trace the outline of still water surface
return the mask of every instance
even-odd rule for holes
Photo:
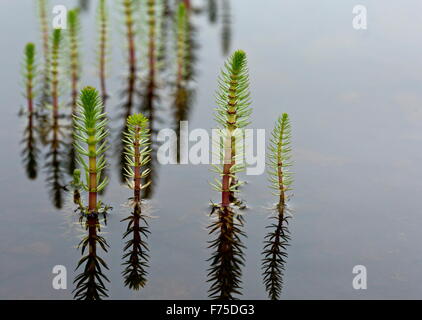
[[[314,298],[420,298],[422,294],[422,271],[420,195],[422,134],[420,130],[422,97],[421,91],[422,47],[419,40],[422,34],[421,1],[412,0],[403,5],[391,0],[374,2],[360,1],[368,7],[368,30],[358,32],[352,28],[352,11],[355,1],[273,0],[218,0],[216,22],[210,23],[207,1],[192,1],[197,10],[192,19],[197,44],[194,81],[189,85],[196,95],[187,116],[190,128],[214,128],[213,111],[217,75],[228,53],[239,47],[248,53],[254,114],[251,127],[271,130],[275,119],[283,112],[289,112],[292,121],[295,178],[294,195],[290,203],[294,211],[290,226],[291,238],[284,280],[283,299]],[[29,0],[2,0],[0,4],[1,74],[0,94],[2,109],[0,120],[2,159],[0,170],[1,197],[0,236],[0,299],[71,299],[73,271],[81,255],[76,246],[83,232],[73,212],[70,194],[64,193],[63,209],[55,208],[46,179],[50,168],[44,166],[45,149],[41,151],[37,180],[28,180],[22,162],[20,141],[27,121],[17,113],[26,104],[21,95],[20,70],[24,45],[31,40],[40,47],[40,34],[34,3]],[[154,217],[150,224],[150,266],[147,286],[139,292],[130,291],[123,285],[121,261],[125,224],[119,221],[129,214],[124,204],[131,192],[119,180],[118,156],[114,153],[111,158],[111,183],[102,198],[113,206],[104,235],[110,245],[109,253],[100,254],[109,264],[109,297],[116,299],[206,299],[208,286],[206,280],[207,259],[211,253],[207,248],[208,205],[210,200],[218,201],[218,196],[207,183],[215,177],[206,165],[157,165],[153,197],[148,204]],[[243,276],[243,299],[266,299],[260,270],[262,245],[269,210],[275,199],[269,192],[266,175],[248,177],[242,193],[249,207],[245,213],[246,261]],[[120,92],[124,89],[126,71],[123,28],[113,27],[112,48],[108,86],[112,96],[107,102],[114,142],[122,125]],[[84,66],[81,84],[98,86],[94,61],[96,1],[89,1],[82,17]],[[174,77],[175,66],[170,63],[161,77],[162,94],[157,123],[157,128],[174,127],[171,89],[165,86]],[[352,286],[352,267],[361,264],[368,269],[368,291],[355,291]],[[68,290],[53,290],[51,269],[56,265],[65,265],[68,271]],[[121,19],[116,8],[110,17],[115,27]],[[63,0],[49,2],[73,7],[78,2]],[[170,39],[169,55],[174,55],[174,41]],[[140,111],[138,102],[133,109]]]

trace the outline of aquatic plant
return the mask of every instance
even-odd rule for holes
[[[88,201],[88,207],[82,212],[87,214],[98,213],[102,205],[97,198],[97,194],[107,185],[108,181],[107,177],[102,178],[102,172],[105,168],[107,164],[104,154],[108,148],[108,143],[107,138],[109,134],[107,127],[108,120],[106,116],[102,111],[102,103],[98,91],[92,87],[86,87],[81,90],[78,115],[74,115],[75,137],[75,148],[77,152],[77,156],[78,162],[85,171],[86,177],[86,182],[82,184],[84,190],[88,192],[89,196]],[[82,157],[87,157],[87,161]]]
[[[286,251],[290,237],[288,227],[288,220],[286,203],[288,199],[288,192],[291,191],[291,186],[293,181],[291,171],[288,169],[292,166],[291,157],[291,127],[288,114],[284,113],[276,122],[270,141],[269,152],[269,172],[271,187],[274,191],[273,194],[278,197],[278,202],[276,206],[277,215],[270,217],[277,221],[267,227],[271,230],[265,238],[265,244],[263,252],[263,263],[262,267],[265,287],[270,299],[277,300],[281,294],[283,282],[283,276],[287,255]]]
[[[121,221],[128,221],[127,229],[123,236],[124,239],[131,235],[131,238],[125,243],[123,259],[127,259],[123,264],[125,268],[123,275],[125,279],[125,285],[134,290],[138,290],[145,286],[148,263],[148,247],[146,241],[149,233],[147,220],[147,216],[142,213],[142,205],[141,190],[147,187],[150,183],[150,181],[143,183],[146,179],[150,171],[146,166],[150,161],[150,132],[148,126],[148,119],[141,114],[135,114],[128,117],[127,122],[127,126],[128,130],[125,134],[125,143],[127,162],[126,173],[128,186],[133,190],[133,211],[130,216]]]
[[[79,51],[80,45],[80,26],[79,9],[68,10],[68,46],[67,50],[68,58],[68,63],[70,79],[71,89],[71,118],[75,113],[76,115],[79,82],[81,69],[80,62],[80,55]],[[72,174],[76,166],[75,148],[73,147],[74,143],[73,139],[73,135],[71,132],[71,144],[69,147],[69,173]]]
[[[89,11],[90,6],[90,2],[92,1],[83,0],[79,0],[79,6],[82,12],[83,11]]]
[[[142,185],[141,180],[146,178],[149,173],[149,169],[143,170],[141,169],[148,164],[150,160],[150,155],[151,151],[150,146],[150,131],[148,127],[148,119],[141,114],[135,114],[128,117],[127,122],[127,126],[128,130],[125,134],[125,151],[128,166],[125,168],[128,186],[134,190],[134,197],[133,199],[134,203],[141,203],[141,190],[146,187],[149,183]]]
[[[127,92],[130,94],[128,98],[132,101],[137,79],[137,60],[136,56],[137,52],[136,47],[136,42],[135,38],[136,34],[136,28],[134,16],[135,2],[132,0],[123,0],[124,23],[126,30],[126,36],[128,51],[128,64],[129,68],[128,81],[128,88]]]
[[[53,116],[56,120],[58,118],[59,106],[59,67],[61,55],[61,44],[62,38],[61,29],[54,29],[52,39],[51,63],[51,93],[53,108]]]
[[[25,53],[23,74],[25,89],[25,95],[27,102],[27,110],[28,114],[33,114],[34,112],[35,83],[34,83],[37,72],[37,68],[35,58],[36,60],[36,48],[33,43],[29,43],[25,46],[24,55]]]
[[[251,102],[249,88],[249,79],[247,66],[246,53],[238,49],[229,59],[229,63],[225,63],[225,67],[219,80],[219,86],[220,90],[217,94],[217,106],[215,117],[223,132],[224,146],[231,146],[225,151],[224,158],[225,165],[221,168],[222,180],[222,204],[227,205],[234,201],[236,189],[239,185],[234,173],[244,170],[244,165],[236,163],[237,157],[243,156],[242,151],[236,151],[236,148],[241,148],[241,144],[236,144],[236,134],[243,134],[237,129],[242,129],[250,123],[249,118],[252,111],[250,107]]]
[[[131,0],[122,0],[123,11],[123,15],[127,45],[128,73],[126,77],[127,81],[126,85],[121,95],[125,100],[121,107],[122,111],[123,111],[121,117],[125,120],[120,131],[120,136],[116,144],[118,148],[117,152],[121,155],[119,164],[120,172],[120,178],[122,182],[125,180],[124,173],[124,169],[126,166],[126,159],[124,153],[124,147],[121,142],[124,138],[124,135],[127,130],[126,123],[127,117],[132,114],[132,110],[135,100],[137,76],[137,53],[136,38],[138,25],[135,23],[136,19],[134,18],[135,14],[135,9],[138,2]]]
[[[155,138],[158,131],[156,127],[160,120],[157,112],[160,108],[160,89],[162,89],[160,75],[163,70],[163,59],[165,59],[165,53],[159,51],[165,49],[165,45],[161,28],[163,27],[163,16],[166,4],[161,1],[151,0],[146,0],[141,21],[144,21],[144,31],[145,37],[142,37],[141,47],[145,49],[146,55],[144,60],[146,65],[142,69],[146,71],[142,77],[140,93],[141,101],[141,111],[149,120],[149,125],[151,136],[151,149],[155,152],[151,152],[151,160],[146,167],[150,170],[150,181],[155,181],[156,169],[155,171],[157,142]],[[150,183],[143,191],[144,199],[152,197],[154,184]]]
[[[105,152],[108,148],[107,141],[108,131],[106,128],[108,121],[107,116],[101,111],[103,110],[101,98],[97,90],[91,87],[85,87],[81,92],[78,104],[79,106],[77,115],[74,115],[75,137],[75,146],[78,162],[85,171],[85,181],[80,180],[80,174],[75,169],[74,176],[74,199],[81,214],[81,223],[85,220],[85,226],[88,231],[88,235],[80,242],[79,247],[84,255],[85,248],[89,248],[88,254],[81,259],[76,268],[77,269],[85,262],[85,267],[82,273],[77,276],[74,281],[76,285],[74,292],[75,299],[97,300],[107,296],[104,280],[108,281],[107,277],[104,275],[101,267],[108,269],[104,260],[97,255],[97,243],[106,253],[108,245],[104,237],[100,236],[96,231],[100,232],[99,214],[105,215],[110,208],[97,199],[98,193],[108,184],[108,177],[102,178],[102,172],[106,166]],[[88,206],[84,205],[79,193],[79,188],[88,192]],[[84,158],[88,158],[86,162]]]
[[[181,2],[184,4],[185,8],[189,11],[192,9],[191,2],[190,0],[182,0]]]
[[[35,78],[37,74],[36,59],[36,49],[34,43],[29,43],[25,46],[24,55],[25,53],[23,75],[25,90],[25,97],[27,101],[27,108],[26,113],[28,118],[26,127],[24,131],[24,135],[22,143],[24,144],[24,148],[22,152],[23,161],[25,165],[27,175],[29,179],[35,179],[37,176],[38,163],[37,165],[38,150],[36,144],[36,138],[34,132],[34,116]]]
[[[44,80],[45,84],[44,88],[47,89],[49,84],[49,80],[50,72],[49,70],[50,66],[50,48],[49,39],[50,39],[49,35],[50,33],[48,25],[49,25],[48,18],[47,10],[47,6],[48,0],[38,0],[37,5],[38,3],[38,11],[40,23],[40,27],[42,35],[42,42],[44,62]]]
[[[47,172],[46,180],[50,190],[51,197],[56,208],[62,208],[63,202],[63,194],[65,182],[64,183],[63,166],[64,161],[63,150],[64,144],[63,140],[64,134],[63,129],[59,122],[60,114],[59,115],[60,76],[59,71],[60,69],[62,34],[60,29],[54,29],[52,36],[51,53],[51,63],[50,70],[51,74],[50,79],[50,95],[52,103],[52,114],[45,131],[45,143],[48,144],[48,151],[46,154],[45,168]],[[42,125],[47,125],[46,123]]]
[[[176,36],[177,40],[176,44],[177,58],[176,64],[177,68],[175,82],[175,86],[173,94],[174,102],[173,101],[174,108],[173,109],[175,126],[176,126],[175,130],[177,134],[177,161],[180,162],[180,122],[188,120],[191,105],[194,100],[195,92],[191,85],[190,81],[193,75],[193,64],[192,57],[194,45],[193,47],[192,27],[189,20],[190,15],[183,2],[181,2],[178,7]]]
[[[169,21],[171,17],[169,5],[167,0],[161,0],[157,5],[157,12],[158,12],[156,20],[158,38],[157,51],[157,59],[158,67],[160,71],[164,71],[167,66],[167,46],[169,26]]]
[[[76,113],[78,93],[78,84],[80,77],[80,73],[81,69],[80,64],[80,55],[79,51],[80,43],[80,28],[79,9],[68,10],[68,40],[69,46],[68,50],[69,60],[69,69],[71,88],[71,98],[72,114]]]
[[[72,291],[76,300],[100,300],[105,297],[108,297],[105,281],[109,282],[109,280],[103,272],[103,268],[108,270],[108,267],[105,261],[97,255],[98,244],[106,253],[107,251],[108,245],[104,237],[103,237],[96,232],[101,232],[101,226],[98,215],[91,215],[87,217],[81,216],[80,218],[81,224],[84,222],[85,227],[88,231],[88,233],[81,241],[78,246],[81,250],[82,256],[88,247],[88,253],[80,259],[75,270],[81,267],[85,263],[83,272],[76,276],[73,282],[76,288]]]
[[[63,167],[65,160],[64,148],[65,146],[63,129],[59,123],[59,114],[53,113],[52,125],[49,129],[49,136],[47,140],[48,150],[45,156],[46,157],[44,165],[46,172],[46,180],[49,190],[50,196],[56,209],[61,209],[63,205],[63,193],[65,189],[65,185]]]
[[[81,181],[81,173],[80,169],[75,169],[73,173],[73,179],[71,185],[73,189],[73,203],[77,205],[79,209],[80,208],[83,208],[83,205],[80,191],[83,187],[83,185]]]
[[[156,22],[157,24],[156,17],[156,5],[155,0],[147,0],[147,13],[148,35],[148,58],[150,69],[149,67],[150,73],[155,71],[156,57]]]
[[[209,234],[215,234],[216,238],[210,242],[210,246],[214,251],[210,259],[211,263],[208,275],[211,286],[209,290],[210,297],[216,299],[234,299],[236,295],[241,294],[241,268],[244,262],[243,253],[243,245],[240,238],[245,235],[241,229],[244,222],[243,217],[236,210],[236,195],[238,188],[242,183],[238,181],[236,175],[244,170],[244,166],[240,160],[244,158],[244,150],[238,142],[243,135],[242,128],[249,124],[249,117],[251,113],[250,102],[249,84],[246,53],[238,49],[229,59],[221,73],[219,81],[219,91],[216,98],[217,104],[215,118],[220,127],[220,138],[217,143],[220,147],[220,157],[222,164],[213,166],[215,171],[221,177],[221,181],[217,179],[212,185],[215,190],[221,193],[221,204],[213,204],[211,215],[214,219],[213,223],[209,226]]]
[[[109,21],[107,5],[106,0],[101,0],[99,1],[97,18],[98,22],[98,32],[99,36],[98,45],[98,63],[101,93],[104,106],[108,96],[106,87],[107,67],[107,63],[109,36]]]
[[[187,19],[187,14],[185,5],[182,1],[179,5],[177,15],[177,81],[180,82],[186,78],[187,71],[186,68],[186,61],[188,58],[188,45],[187,36],[189,31],[189,27]]]
[[[23,162],[25,166],[27,177],[32,180],[37,178],[38,168],[38,158],[39,150],[37,147],[37,142],[35,134],[34,116],[33,113],[28,113],[27,125],[24,131],[24,136],[22,142],[24,145],[24,149],[22,150],[22,154]]]
[[[42,74],[39,87],[40,92],[39,97],[36,102],[37,116],[36,114],[37,127],[37,131],[39,138],[39,140],[45,147],[48,143],[48,136],[51,128],[49,107],[52,103],[51,98],[51,85],[50,81],[51,73],[50,69],[51,67],[51,39],[49,23],[50,19],[48,12],[49,2],[48,0],[37,0],[37,10],[41,35],[42,50],[41,50],[43,59],[40,65],[40,71]]]

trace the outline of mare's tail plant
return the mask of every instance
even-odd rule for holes
[[[80,55],[79,51],[80,45],[80,26],[79,9],[68,10],[68,41],[69,46],[68,50],[69,62],[69,69],[71,88],[71,98],[72,114],[76,113],[78,93],[78,85],[80,77],[80,73],[81,69],[80,64]]]
[[[195,51],[198,47],[195,37],[196,31],[195,27],[192,23],[192,13],[183,2],[179,4],[176,20],[176,36],[177,66],[177,82],[192,80],[195,74],[194,69],[194,64],[197,60]]]
[[[76,111],[77,107],[78,91],[81,67],[80,64],[80,55],[79,51],[80,45],[80,26],[79,9],[68,10],[68,59],[71,88],[71,110],[72,118]],[[72,135],[72,142],[69,149],[69,173],[72,174],[76,166],[75,150],[73,146],[74,143],[73,138],[73,133]]]
[[[86,248],[89,248],[87,255],[82,258],[77,265],[77,269],[84,263],[86,263],[83,272],[76,277],[74,281],[75,285],[74,294],[75,299],[97,300],[107,296],[104,280],[109,281],[102,271],[102,267],[108,269],[104,260],[97,255],[97,243],[106,252],[108,245],[104,238],[96,233],[100,231],[99,214],[103,214],[105,216],[109,207],[105,206],[98,199],[98,194],[108,183],[108,178],[102,178],[102,172],[106,166],[105,152],[108,147],[107,142],[108,130],[106,129],[108,121],[106,116],[103,112],[102,100],[97,90],[91,87],[85,87],[81,92],[80,96],[78,113],[74,116],[75,136],[75,148],[77,152],[77,158],[79,163],[85,172],[85,182],[81,181],[77,170],[74,174],[74,202],[78,205],[78,209],[81,214],[81,222],[85,219],[85,226],[88,231],[88,235],[80,242],[79,246],[83,254]],[[88,205],[84,205],[79,190],[82,187],[88,194]]]
[[[275,300],[279,299],[282,290],[286,259],[287,257],[287,248],[290,237],[288,226],[288,220],[286,203],[288,199],[288,192],[291,191],[292,179],[292,173],[288,170],[291,166],[291,128],[288,115],[285,112],[277,121],[271,137],[269,149],[269,172],[271,187],[274,191],[273,194],[277,196],[276,215],[271,217],[276,221],[267,227],[271,230],[265,238],[264,244],[262,265],[265,288],[270,299]]]
[[[48,145],[48,137],[50,130],[50,113],[48,109],[52,103],[51,98],[51,40],[49,23],[50,19],[48,12],[49,2],[48,0],[37,0],[37,11],[39,20],[42,48],[42,61],[40,68],[42,75],[40,86],[40,96],[37,102],[37,124],[39,139],[43,145]]]
[[[125,266],[123,273],[125,280],[125,285],[132,289],[137,290],[145,286],[147,273],[146,269],[148,266],[148,247],[146,241],[149,233],[147,220],[147,216],[142,213],[142,207],[141,190],[147,187],[150,182],[143,183],[146,179],[150,170],[145,167],[150,160],[150,134],[148,126],[148,119],[141,114],[135,114],[128,117],[127,122],[128,131],[125,134],[125,144],[127,163],[126,173],[128,186],[133,190],[133,211],[130,216],[121,221],[128,221],[127,229],[123,236],[124,239],[131,235],[129,240],[125,243],[123,260],[127,260],[122,264]]]
[[[52,39],[51,63],[51,93],[53,113],[53,118],[58,119],[59,109],[59,84],[60,80],[59,69],[61,57],[61,48],[62,36],[61,29],[54,29]]]
[[[49,145],[49,149],[46,155],[45,167],[47,171],[47,182],[50,187],[51,196],[54,202],[55,207],[59,209],[62,207],[63,201],[64,181],[63,168],[63,136],[64,136],[61,125],[59,123],[59,100],[60,90],[59,86],[60,80],[60,73],[59,75],[61,56],[61,50],[62,36],[61,29],[54,29],[52,37],[51,52],[51,63],[50,70],[51,74],[50,79],[50,95],[52,103],[52,107],[51,124],[46,133],[46,141]]]
[[[98,59],[99,76],[100,82],[101,94],[103,101],[104,106],[108,97],[107,90],[106,82],[107,74],[107,65],[109,42],[109,19],[107,5],[106,0],[100,0],[98,7],[97,19],[98,21],[98,32],[99,36],[98,43],[98,53],[97,51]]]
[[[35,85],[35,79],[37,74],[36,57],[36,48],[33,43],[29,43],[25,46],[24,55],[25,55],[24,62],[24,67],[23,74],[25,90],[25,97],[27,101],[27,114],[34,114]]]
[[[229,59],[221,73],[219,81],[219,90],[217,97],[216,120],[220,127],[220,135],[218,143],[220,147],[220,159],[223,163],[213,167],[222,180],[215,179],[213,186],[215,190],[221,193],[221,203],[213,205],[211,215],[215,220],[209,227],[209,233],[217,237],[209,243],[214,252],[209,260],[211,264],[208,275],[211,286],[209,290],[210,297],[214,299],[234,299],[236,294],[240,296],[242,268],[244,260],[243,255],[244,247],[240,238],[246,234],[242,231],[243,217],[236,212],[235,195],[241,183],[237,180],[236,175],[245,169],[241,161],[244,156],[244,150],[238,142],[243,136],[242,129],[249,124],[249,117],[251,113],[249,94],[249,84],[246,53],[238,49]]]
[[[38,8],[39,19],[41,32],[43,53],[44,63],[43,69],[44,77],[44,83],[43,90],[44,90],[43,94],[47,94],[49,84],[50,72],[50,47],[49,38],[50,40],[49,33],[50,35],[47,8],[48,0],[38,0],[37,4]]]
[[[128,64],[129,68],[128,81],[128,94],[131,94],[128,98],[132,104],[133,96],[135,89],[137,78],[137,57],[136,38],[135,40],[137,29],[136,31],[137,26],[135,23],[134,14],[136,3],[132,0],[123,0],[124,24],[125,24],[128,55]]]
[[[34,43],[28,43],[25,47],[24,53],[25,53],[23,74],[25,90],[25,95],[27,102],[27,109],[26,111],[28,119],[27,126],[25,129],[22,143],[24,143],[24,148],[22,152],[23,160],[26,169],[27,175],[29,179],[34,179],[37,177],[38,165],[37,163],[38,151],[36,144],[36,138],[34,132],[34,116],[35,78],[37,74],[36,63],[36,49]]]

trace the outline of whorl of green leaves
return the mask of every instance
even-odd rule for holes
[[[142,113],[130,115],[127,119],[127,130],[124,134],[125,151],[127,167],[125,169],[128,184],[130,188],[134,189],[133,180],[135,178],[134,167],[141,167],[147,165],[150,161],[150,155],[151,151],[150,144],[150,136],[149,121]],[[151,169],[147,169],[142,171],[140,178],[145,179],[148,175]],[[143,188],[147,187],[147,183],[141,187]],[[139,158],[136,157],[137,153]]]
[[[150,233],[146,216],[141,213],[141,205],[135,205],[133,213],[128,217],[121,221],[128,221],[128,225],[122,239],[130,238],[125,242],[123,259],[124,261],[122,265],[126,267],[122,273],[124,277],[124,284],[131,289],[138,290],[144,287],[147,281],[147,269],[149,266],[149,248],[147,242],[148,236]]]
[[[218,141],[213,142],[219,144],[220,155],[220,159],[224,159],[224,163],[231,162],[230,172],[223,172],[225,165],[213,165],[214,171],[221,175],[225,175],[229,174],[233,177],[236,173],[244,171],[244,161],[240,161],[244,158],[244,150],[242,140],[244,135],[242,129],[250,123],[249,118],[252,111],[250,107],[251,102],[250,97],[246,52],[238,50],[229,58],[224,67],[219,78],[219,90],[216,96],[217,107],[215,111],[215,118],[220,127]],[[233,194],[242,183],[233,178],[229,190]],[[217,191],[223,191],[222,182],[217,179],[212,186]],[[229,160],[224,153],[227,146],[227,141],[230,141],[231,155]]]
[[[271,183],[271,187],[274,191],[274,195],[280,196],[283,195],[283,199],[286,191],[290,191],[293,180],[291,171],[289,170],[292,165],[291,158],[291,127],[288,114],[284,113],[277,120],[270,139],[269,152],[269,162],[268,164],[270,168],[269,173],[269,179]]]
[[[148,18],[147,22],[151,29],[150,30],[154,30],[156,22],[155,16],[156,14],[156,1],[154,0],[147,0],[147,14]]]
[[[179,73],[179,78],[182,77],[183,79],[186,77],[187,71],[186,64],[188,56],[188,43],[187,38],[188,36],[189,26],[187,18],[187,14],[185,5],[182,1],[178,6],[177,17],[177,62]]]
[[[108,178],[101,179],[101,172],[107,165],[105,157],[105,153],[108,148],[108,143],[106,138],[110,134],[107,128],[108,120],[105,113],[102,113],[103,108],[101,98],[97,90],[92,87],[85,87],[81,92],[78,104],[79,106],[77,115],[74,115],[75,136],[75,148],[77,152],[77,158],[80,165],[85,169],[86,175],[86,183],[82,184],[86,191],[89,191],[88,182],[89,166],[82,157],[96,158],[97,188],[97,193],[104,189],[108,182]],[[87,149],[83,146],[86,145]]]
[[[60,29],[54,29],[52,39],[52,50],[53,56],[56,55],[56,60],[58,59],[57,55],[58,55],[62,38],[62,30]]]
[[[43,48],[44,62],[44,76],[46,81],[48,82],[50,64],[49,37],[48,17],[47,12],[47,1],[45,0],[38,0],[37,3],[38,10],[40,23],[40,27],[42,35]]]
[[[70,58],[70,66],[71,72],[76,72],[76,75],[80,71],[79,54],[79,42],[80,26],[79,9],[68,10],[68,22],[69,42],[70,48],[69,52]]]
[[[168,8],[167,9],[168,3],[165,1],[160,1],[157,5],[157,32],[158,36],[157,47],[157,54],[158,68],[161,72],[166,69],[167,57],[167,51],[168,29],[168,15],[166,15]]]
[[[52,74],[51,78],[52,84],[53,96],[58,96],[59,74],[60,52],[60,46],[62,39],[62,34],[61,29],[54,29],[52,37],[52,42],[51,63],[51,74]]]
[[[126,26],[127,36],[129,37],[134,36],[137,30],[135,30],[136,24],[136,22],[134,18],[135,9],[137,9],[139,4],[139,1],[133,0],[122,0],[123,12],[124,18],[124,22]]]
[[[30,71],[32,71],[35,61],[35,45],[32,43],[28,43],[25,47],[25,54],[27,70]]]
[[[252,111],[250,107],[251,102],[249,88],[249,81],[246,52],[238,50],[230,57],[221,73],[219,80],[219,91],[217,94],[217,103],[218,105],[215,116],[218,123],[224,128],[231,130],[238,128],[243,128],[249,124],[249,117]]]
[[[34,96],[34,91],[33,93],[34,85],[34,79],[36,76],[37,71],[36,66],[35,60],[36,56],[36,48],[34,44],[33,43],[29,43],[25,46],[24,55],[25,53],[24,64],[24,78],[26,89],[26,97],[28,100],[32,100]]]

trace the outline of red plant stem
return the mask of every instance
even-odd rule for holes
[[[139,137],[140,131],[140,127],[136,125],[135,131],[135,135],[134,148],[135,152],[134,159],[134,199],[136,205],[140,203],[141,198],[140,194],[141,188],[141,170],[140,163],[141,159],[139,147],[140,147]]]
[[[78,75],[76,70],[72,70],[72,114],[76,114],[77,103],[78,89]]]
[[[277,167],[278,181],[280,194],[279,197],[279,206],[281,206],[284,213],[285,200],[285,196],[283,178],[283,170],[282,165],[283,167],[282,156],[283,149],[282,146],[282,138],[284,133],[283,126],[280,133],[280,137],[277,150]]]
[[[96,160],[96,156],[90,156],[89,159],[89,205],[88,207],[89,213],[95,213],[97,208],[97,175]],[[95,134],[94,132],[89,138],[88,146],[88,150],[89,154],[96,154]]]
[[[281,162],[281,152],[279,152],[278,157],[278,180],[280,192],[279,201],[279,206],[280,204],[283,208],[285,204],[285,197],[283,181],[282,160]],[[281,145],[279,148],[281,149]]]
[[[186,8],[189,12],[191,8],[191,1],[189,0],[183,0]]]
[[[28,112],[32,120],[33,108],[33,95],[32,80],[27,86],[27,98],[28,108]]]

